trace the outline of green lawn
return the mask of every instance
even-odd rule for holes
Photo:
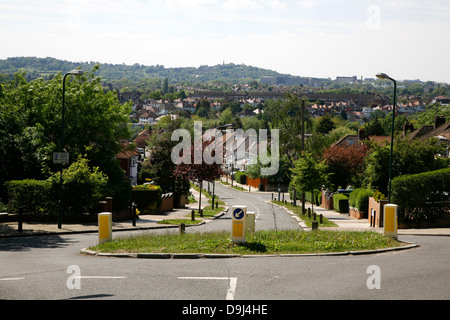
[[[126,237],[118,237],[108,242],[89,248],[95,251],[113,253],[117,252],[144,253],[203,253],[226,254],[255,254],[320,253],[340,252],[366,250],[400,246],[399,242],[394,239],[375,232],[368,231],[364,232],[352,231],[325,231],[321,230],[308,232],[292,230],[284,231],[258,231],[248,236],[245,244],[235,244],[231,242],[230,232],[218,232],[185,234],[145,235]]]

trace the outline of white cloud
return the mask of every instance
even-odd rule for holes
[[[222,3],[222,8],[230,10],[246,10],[250,9],[254,10],[262,8],[261,7],[257,1],[251,0],[226,0],[226,1],[223,5]]]
[[[302,1],[295,1],[295,3],[298,7],[303,8],[311,8],[316,6],[319,5],[318,1],[310,0],[306,0]]]
[[[172,7],[196,8],[200,7],[209,6],[216,6],[220,3],[219,2],[218,0],[165,0],[168,5]]]

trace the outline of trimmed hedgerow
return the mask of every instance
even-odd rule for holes
[[[238,183],[242,184],[246,184],[247,180],[247,176],[245,172],[241,172],[239,171],[235,173],[235,179]]]
[[[28,213],[32,213],[40,215],[54,214],[57,207],[57,195],[51,194],[52,184],[46,180],[36,180],[28,179],[26,180],[13,180],[5,183],[8,191],[8,213],[17,213],[19,210],[19,206],[23,208],[24,212]]]
[[[392,202],[398,205],[398,216],[399,222],[413,222],[417,223],[424,222],[434,222],[440,216],[450,211],[450,168],[416,174],[399,176],[392,180]]]
[[[349,211],[349,201],[347,196],[343,194],[333,194],[333,209],[341,213],[348,213]]]
[[[368,189],[359,188],[352,191],[349,196],[349,205],[354,208],[355,208],[360,212],[368,213],[368,201],[370,196],[371,198],[374,194],[374,190]]]

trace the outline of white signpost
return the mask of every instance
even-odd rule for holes
[[[65,152],[54,152],[53,155],[53,163],[56,164],[68,164],[69,162],[69,153]]]

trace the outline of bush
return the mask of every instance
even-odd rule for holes
[[[398,205],[398,216],[399,222],[409,221],[413,221],[418,223],[422,221],[428,221],[433,222],[439,216],[449,211],[449,205],[450,197],[449,193],[450,187],[450,168],[432,171],[411,175],[405,175],[397,177],[392,180],[392,201]]]
[[[146,185],[140,185],[133,187],[131,196],[131,200],[136,204],[140,212],[144,214],[154,213],[156,209],[160,207],[162,202],[162,189],[158,186],[148,184]]]
[[[333,194],[333,208],[337,211],[341,213],[348,213],[349,211],[349,201],[347,196],[343,194]]]
[[[306,201],[314,204],[315,205],[320,206],[321,204],[321,192],[314,192],[313,196],[311,192],[306,192],[305,195],[305,199]],[[300,194],[297,190],[297,198],[300,196],[301,199],[301,192]]]
[[[98,167],[90,168],[88,159],[80,158],[79,160],[73,163],[67,168],[63,170],[63,173],[64,215],[81,215],[86,213],[90,213],[93,209],[97,208],[98,203],[104,196],[105,187],[109,178],[101,172]],[[52,192],[55,194],[59,194],[60,182],[60,174],[58,171],[48,179],[52,185]]]
[[[247,176],[245,172],[241,172],[239,171],[235,173],[235,179],[238,183],[242,184],[246,184],[247,182]]]
[[[315,192],[313,198],[311,192],[305,192],[305,201],[312,203],[319,206],[321,205],[322,197],[322,193],[320,192]],[[294,198],[294,187],[292,183],[290,183],[288,188],[289,196],[290,194],[290,199],[293,200]],[[301,197],[302,193],[297,188],[296,193],[296,200],[300,200],[301,202]],[[314,198],[314,203],[313,201]]]
[[[18,213],[19,207],[23,207],[24,213],[32,213],[40,215],[45,215],[56,214],[57,206],[57,196],[51,192],[51,183],[46,180],[36,180],[29,179],[25,180],[14,180],[6,182],[5,184],[7,188],[9,201],[7,207],[9,213]]]
[[[349,196],[349,204],[350,206],[355,208],[359,211],[361,212],[368,213],[368,199],[374,195],[374,191],[370,189],[366,189],[360,188],[352,191]]]
[[[98,202],[104,195],[103,191],[107,181],[107,177],[96,168],[90,169],[88,165],[88,160],[84,159],[80,159],[73,163],[67,168],[63,170],[63,202],[64,206],[63,211],[65,216],[72,215],[81,215],[89,212],[97,206]],[[60,173],[56,172],[47,180],[18,180],[8,181],[6,185],[8,189],[8,211],[11,213],[17,213],[20,206],[22,206],[25,213],[33,213],[37,215],[56,215],[58,212],[58,206],[60,191]]]

